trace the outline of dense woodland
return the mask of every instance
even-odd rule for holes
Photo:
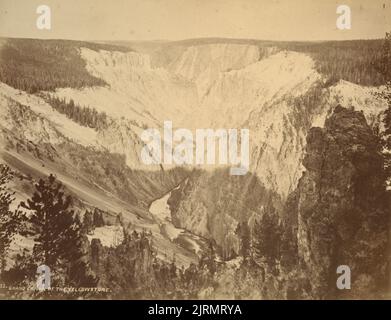
[[[46,101],[57,111],[62,114],[64,114],[70,119],[76,122],[80,125],[96,129],[104,129],[108,127],[108,119],[106,113],[96,111],[96,109],[88,107],[82,107],[74,103],[74,102],[71,98],[69,102],[64,99],[65,98],[61,99],[56,97],[46,97]]]
[[[120,51],[131,50],[115,46],[103,45],[84,42],[61,40],[12,39],[0,39],[0,81],[18,89],[33,93],[41,91],[52,91],[58,88],[64,87],[79,88],[87,86],[102,86],[106,84],[103,80],[93,76],[85,69],[85,62],[79,54],[79,47],[86,47],[93,50],[103,49]]]
[[[284,49],[308,53],[315,59],[317,71],[328,77],[328,84],[332,84],[341,79],[365,86],[378,86],[385,83],[385,78],[383,74],[379,73],[374,64],[381,58],[382,40],[352,40],[350,41],[305,42],[295,42],[281,43],[277,46]]]

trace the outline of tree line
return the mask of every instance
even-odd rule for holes
[[[82,107],[78,105],[71,98],[68,103],[65,98],[61,98],[49,96],[50,97],[46,97],[46,100],[52,107],[54,109],[60,113],[66,115],[70,119],[76,122],[81,125],[99,130],[100,129],[104,129],[108,127],[108,118],[105,112],[98,112],[96,109],[88,107]]]
[[[344,80],[361,85],[370,86],[378,86],[384,84],[386,80],[383,74],[378,72],[373,63],[381,58],[381,54],[382,44],[381,40],[353,40],[349,41],[336,41],[314,42],[291,42],[279,44],[279,47],[284,49],[307,53],[311,55],[315,61],[315,66],[319,73],[326,75],[328,79],[326,84],[331,85],[340,80]]]
[[[49,40],[27,39],[4,39],[0,51],[0,81],[5,83],[15,88],[31,93],[35,93],[41,91],[53,91],[57,88],[69,87],[74,88],[80,88],[88,86],[103,86],[107,83],[101,79],[91,75],[86,69],[86,64],[80,55],[79,51],[82,46],[94,50],[105,49],[103,50],[130,51],[130,49],[119,46],[67,40]]]

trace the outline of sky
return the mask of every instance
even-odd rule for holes
[[[385,32],[391,30],[391,0],[210,0],[0,0],[0,36],[4,37],[89,40],[175,40],[210,37],[238,38],[272,40],[335,40],[384,38]],[[336,10],[341,3],[350,6],[352,23],[350,30],[339,30],[336,26],[337,15]],[[51,10],[51,30],[39,30],[36,26],[37,15],[36,10],[39,5],[48,5]]]

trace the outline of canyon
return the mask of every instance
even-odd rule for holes
[[[321,252],[328,249],[310,241],[315,234],[324,232],[308,225],[307,212],[318,200],[323,207],[316,217],[336,215],[327,210],[326,200],[304,195],[325,192],[319,185],[322,177],[315,154],[322,153],[323,162],[330,165],[326,172],[338,186],[338,178],[332,170],[342,170],[341,176],[353,169],[345,158],[334,159],[330,128],[346,130],[369,141],[372,128],[381,127],[381,118],[387,104],[376,94],[382,89],[378,86],[365,86],[341,79],[330,84],[326,75],[318,71],[317,62],[309,53],[281,48],[273,43],[261,46],[251,43],[236,43],[221,39],[213,43],[165,43],[152,46],[128,44],[131,50],[97,49],[81,45],[76,49],[88,73],[105,84],[77,87],[62,87],[34,94],[0,83],[0,156],[3,161],[30,180],[53,172],[77,200],[77,210],[96,207],[106,211],[113,222],[120,212],[126,223],[136,230],[146,230],[151,232],[160,259],[185,266],[195,263],[210,242],[215,243],[222,261],[234,260],[240,250],[240,240],[236,231],[239,224],[244,222],[252,227],[271,204],[276,209],[282,221],[286,215],[291,215],[297,226],[299,255],[309,269],[314,270],[314,294],[321,295],[326,271],[310,267],[324,263]],[[176,164],[159,161],[147,165],[140,156],[145,145],[141,133],[152,128],[163,131],[167,119],[175,124],[174,131],[179,128],[198,129],[244,128],[249,130],[249,168],[244,175],[232,176],[226,165],[199,167],[191,164],[183,167]],[[92,128],[74,121],[51,106],[47,97],[57,98],[107,114],[109,126]],[[112,225],[99,230],[93,235],[109,246],[115,246],[109,238],[114,237]],[[13,186],[18,200],[25,200],[31,191],[21,180]],[[329,192],[353,197],[344,187]],[[377,234],[379,243],[383,241],[385,229]],[[345,164],[340,168],[331,167],[340,160]],[[361,250],[353,245],[353,234],[348,249]],[[334,262],[326,261],[324,268],[334,266]],[[350,144],[341,138],[339,145]],[[345,120],[339,129],[333,127]],[[346,174],[348,186],[352,177]],[[359,170],[368,170],[355,163]],[[380,190],[380,181],[373,184]]]

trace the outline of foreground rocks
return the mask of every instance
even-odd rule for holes
[[[287,216],[291,214],[292,228],[297,236],[297,248],[298,262],[308,276],[310,288],[307,289],[312,298],[371,298],[379,295],[388,284],[388,256],[387,252],[390,208],[388,207],[382,156],[381,157],[379,141],[368,126],[363,113],[337,106],[332,115],[326,121],[324,128],[311,128],[307,138],[307,149],[303,163],[306,169],[292,198],[289,208],[295,212],[287,212]],[[338,290],[336,284],[338,276],[336,270],[339,265],[348,265],[351,270],[351,290]]]

